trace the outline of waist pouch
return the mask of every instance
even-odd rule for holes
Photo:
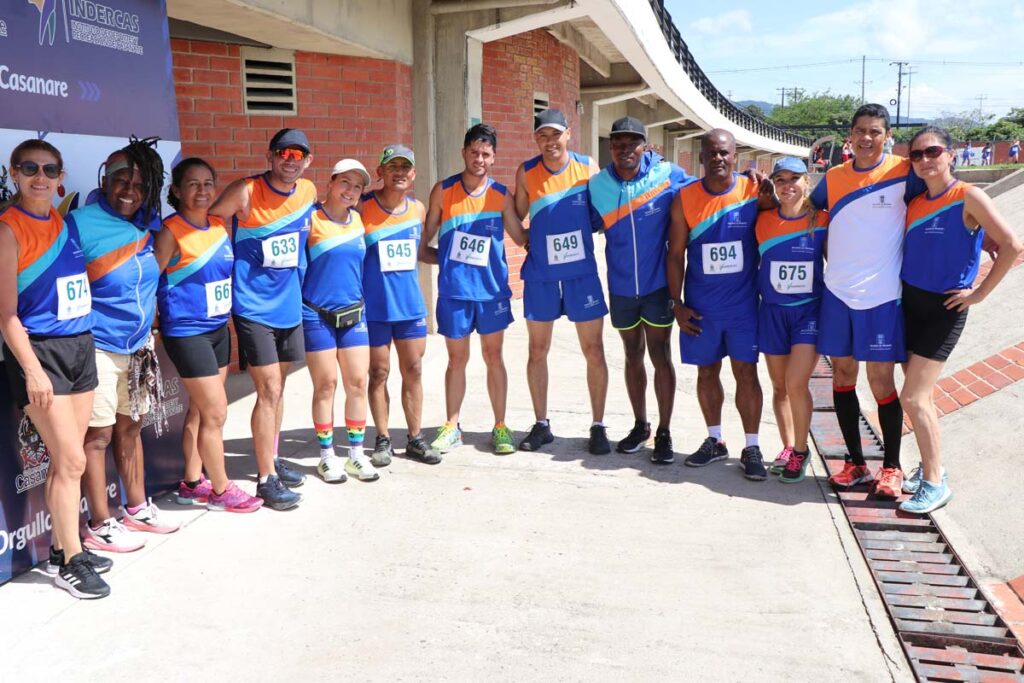
[[[330,326],[336,329],[346,329],[355,325],[362,319],[364,304],[362,300],[338,309],[330,309],[318,306],[304,299],[303,303],[311,309],[318,313],[325,322]]]

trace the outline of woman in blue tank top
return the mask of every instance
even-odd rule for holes
[[[81,477],[87,463],[83,445],[97,383],[94,342],[91,332],[91,293],[78,233],[53,209],[52,200],[65,175],[60,151],[43,140],[28,140],[15,147],[10,160],[11,177],[18,188],[14,201],[0,212],[0,332],[4,338],[3,359],[14,398],[27,416],[19,430],[23,458],[47,479],[47,501],[53,526],[48,573],[56,573],[55,584],[79,598],[101,598],[109,594],[110,588],[97,574],[110,569],[111,561],[83,550],[78,532]],[[42,466],[49,451],[49,470]]]
[[[926,182],[928,192],[915,198],[908,206],[901,277],[903,281],[902,306],[904,312],[908,358],[900,401],[913,426],[923,462],[904,483],[904,491],[915,495],[900,506],[903,511],[926,514],[944,505],[953,497],[940,461],[938,419],[932,397],[935,384],[964,327],[969,307],[982,302],[1005,276],[1024,247],[984,191],[954,178],[951,169],[954,151],[949,132],[928,125],[912,137],[909,155],[915,173]],[[998,254],[987,277],[977,288],[973,288],[985,236],[998,246]]]
[[[182,450],[185,461],[184,476],[177,493],[178,504],[206,503],[209,509],[243,513],[258,510],[263,501],[246,493],[227,477],[224,460],[223,427],[227,410],[227,398],[224,386],[230,357],[230,340],[227,323],[231,310],[233,257],[229,236],[222,218],[209,215],[208,211],[216,196],[216,176],[212,166],[200,158],[188,158],[174,166],[167,201],[177,211],[165,219],[156,239],[155,252],[161,274],[157,290],[159,321],[165,349],[176,367],[189,396],[189,406],[184,423]],[[204,467],[210,479],[203,475]]]

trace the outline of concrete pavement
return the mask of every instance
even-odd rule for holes
[[[590,419],[582,359],[570,324],[557,324],[551,362],[551,419],[557,439],[548,452],[494,457],[487,449],[491,420],[476,343],[464,416],[467,444],[434,468],[398,457],[377,482],[327,485],[315,478],[316,448],[309,420],[311,385],[303,367],[289,377],[282,453],[310,473],[299,510],[233,516],[181,508],[165,499],[166,514],[188,524],[176,535],[151,538],[146,550],[115,558],[110,599],[79,603],[53,587],[39,569],[0,589],[0,620],[0,642],[5,644],[4,680],[38,673],[68,681],[194,680],[225,676],[258,680],[581,680],[862,681],[909,680],[909,672],[841,511],[824,492],[823,468],[797,486],[747,482],[737,468],[743,433],[731,404],[726,410],[725,431],[734,459],[701,470],[649,464],[648,452],[595,458],[584,453]],[[511,384],[509,422],[520,436],[533,418],[524,377],[526,334],[519,309],[505,349]],[[694,449],[705,435],[694,395],[695,370],[680,367],[674,434],[677,453]],[[248,439],[251,393],[232,403],[226,432],[232,473],[254,489]],[[614,330],[605,329],[611,377],[607,421],[613,441],[626,433],[633,422],[622,382],[621,348]],[[426,366],[426,425],[443,421],[444,346],[440,337],[429,338]],[[762,438],[767,459],[780,445],[767,408]],[[247,377],[231,378],[236,390],[248,388]],[[732,380],[725,377],[729,403],[732,399]],[[392,422],[404,425],[400,409]]]

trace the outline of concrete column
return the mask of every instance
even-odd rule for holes
[[[437,122],[436,99],[435,23],[434,16],[430,11],[431,0],[413,0],[412,10],[413,18],[413,51],[414,57],[412,69],[413,147],[417,160],[416,196],[422,201],[427,202],[430,190],[440,176],[437,164]],[[430,264],[419,264],[418,272],[420,285],[428,311],[427,315],[428,331],[436,332],[434,315],[436,295],[434,269]]]

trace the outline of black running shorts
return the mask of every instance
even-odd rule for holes
[[[252,366],[265,366],[281,362],[294,362],[303,360],[305,356],[303,329],[301,323],[291,328],[273,328],[235,315],[233,319],[238,340],[240,359]]]
[[[968,313],[946,309],[944,303],[950,296],[949,294],[932,292],[903,283],[902,305],[905,324],[905,335],[908,352],[930,359],[944,362],[948,359],[959,339],[965,326]]]
[[[70,395],[94,390],[98,384],[96,367],[94,338],[90,331],[78,335],[63,337],[30,336],[30,344],[44,371],[51,381],[54,395]],[[25,381],[25,372],[6,343],[3,345],[4,363],[13,396],[19,408],[24,408],[29,402]]]
[[[212,331],[196,335],[183,337],[162,337],[165,350],[182,378],[195,378],[217,376],[220,369],[226,367],[230,361],[231,343],[227,323]]]

